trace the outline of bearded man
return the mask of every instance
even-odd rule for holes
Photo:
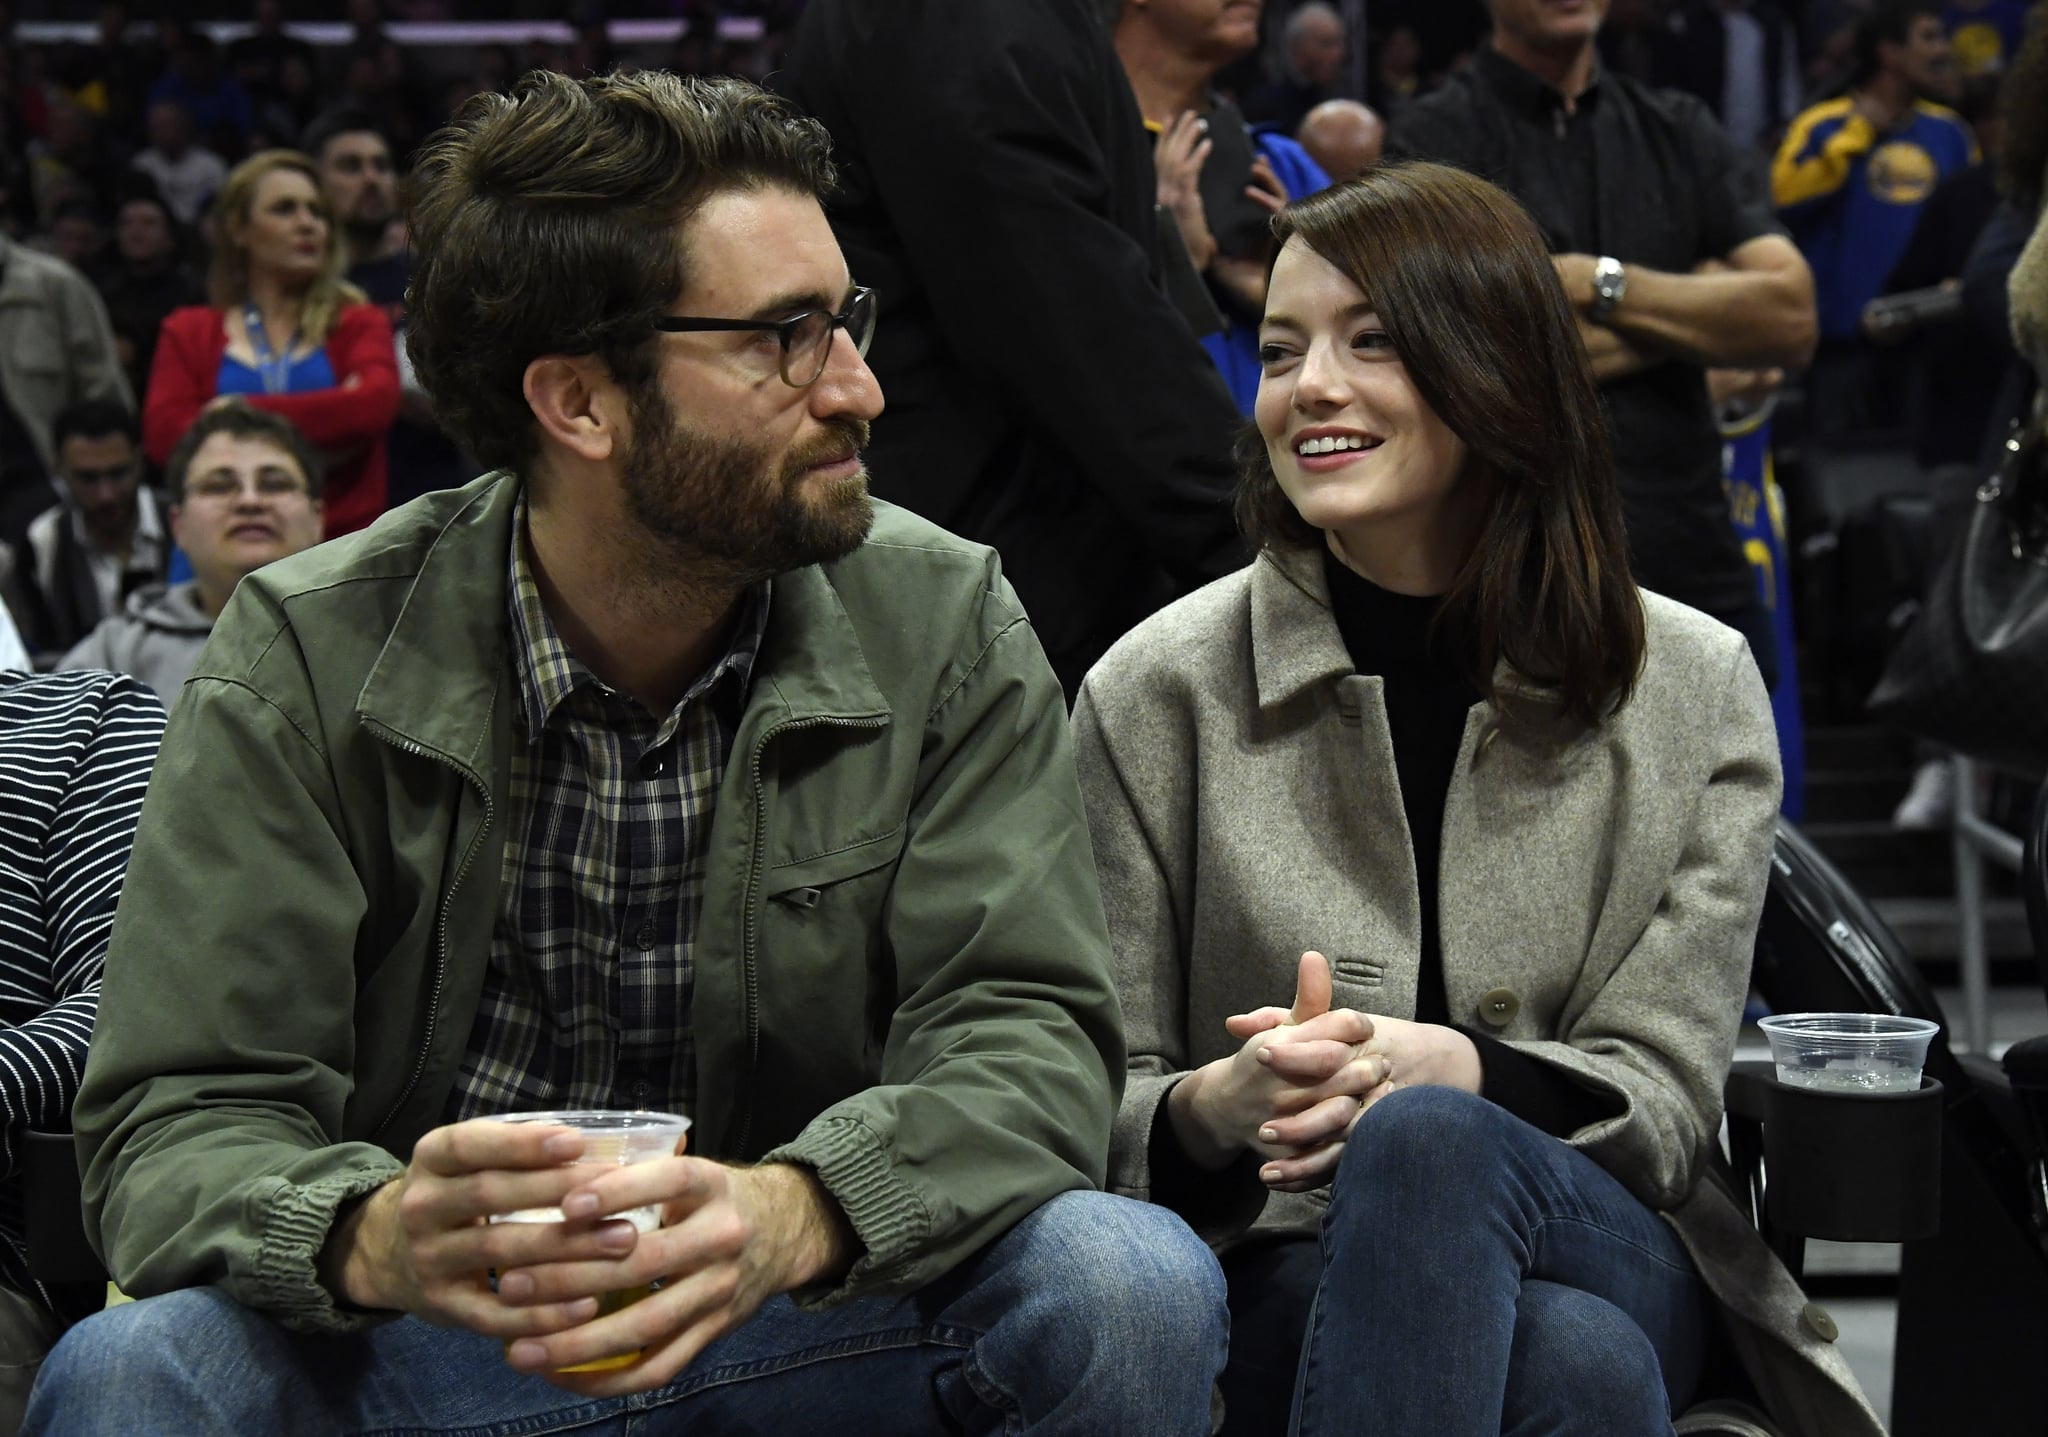
[[[174,1432],[545,1431],[930,1433],[1206,1433],[1226,1318],[1209,1252],[1166,1210],[1098,1193],[1125,1060],[1110,958],[1057,683],[991,552],[869,499],[861,451],[883,399],[863,357],[877,302],[850,274],[817,198],[833,180],[823,130],[755,86],[650,72],[579,81],[543,74],[471,101],[418,165],[412,352],[444,422],[495,471],[241,582],[181,698],[141,823],[77,1116],[90,1232],[132,1303],[83,1322],[43,1367],[26,1431],[132,1432],[135,1411]],[[653,1108],[692,1118],[688,1153],[610,1167],[576,1126],[500,1115]]]

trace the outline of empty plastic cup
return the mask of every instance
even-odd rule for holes
[[[1929,1045],[1940,1025],[1928,1020],[1892,1015],[1856,1013],[1796,1013],[1763,1018],[1757,1023],[1768,1039],[1779,1082],[1792,1086],[1850,1095],[1917,1091]]]
[[[674,1155],[690,1125],[690,1119],[678,1115],[647,1111],[576,1110],[498,1115],[493,1120],[507,1123],[557,1125],[572,1128],[584,1135],[584,1153],[576,1163],[630,1165]],[[642,1234],[661,1227],[661,1208],[656,1204],[611,1214],[605,1221],[628,1221]],[[525,1209],[494,1216],[492,1222],[548,1223],[566,1221],[559,1207]],[[648,1296],[652,1288],[643,1286],[601,1295],[598,1317],[606,1316]],[[630,1365],[641,1355],[634,1350],[563,1369],[572,1372],[606,1371]]]

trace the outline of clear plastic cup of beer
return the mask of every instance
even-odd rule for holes
[[[634,1110],[569,1110],[496,1115],[492,1120],[527,1125],[563,1126],[576,1130],[584,1137],[584,1152],[575,1165],[630,1165],[671,1156],[680,1150],[691,1119],[675,1114]],[[653,1288],[646,1283],[629,1288],[600,1294],[598,1318],[611,1315],[647,1297]],[[652,1204],[609,1215],[604,1221],[628,1221],[642,1234],[661,1227],[661,1205]],[[604,1372],[631,1366],[642,1354],[637,1349],[558,1369],[567,1372]],[[490,1222],[561,1223],[568,1221],[558,1207],[524,1209],[492,1216]]]

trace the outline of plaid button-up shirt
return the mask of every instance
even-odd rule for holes
[[[692,1112],[695,1084],[692,1022],[693,941],[701,908],[705,848],[751,670],[766,624],[770,590],[764,582],[745,597],[728,648],[663,719],[603,683],[571,656],[544,608],[525,552],[523,500],[511,544],[510,643],[518,695],[501,905],[475,1025],[447,1107],[449,1120],[513,1111],[617,1107]]]

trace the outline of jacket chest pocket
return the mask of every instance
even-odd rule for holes
[[[765,884],[757,955],[764,1014],[779,1014],[788,1031],[806,1033],[804,1061],[848,1082],[875,1069],[887,1024],[896,1007],[894,964],[886,934],[886,911],[904,836],[900,825],[885,835],[769,869]],[[764,1017],[763,1032],[777,1031],[777,1023]]]

